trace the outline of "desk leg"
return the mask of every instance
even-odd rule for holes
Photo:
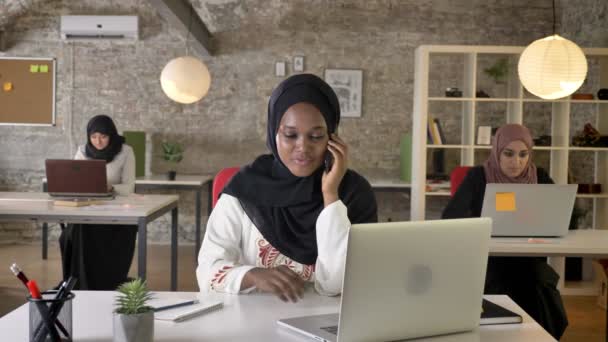
[[[177,291],[177,262],[178,252],[177,248],[178,240],[178,207],[175,207],[171,212],[172,225],[171,229],[171,291]]]
[[[202,188],[199,188],[197,192],[196,193],[196,203],[195,201],[196,208],[195,215],[196,223],[195,230],[196,228],[195,235],[195,251],[194,255],[195,261],[195,265],[197,265],[198,256],[199,248],[200,248],[201,218],[202,213],[201,210],[201,204]]]
[[[42,258],[43,260],[47,260],[48,254],[48,225],[45,221],[42,225]]]
[[[138,277],[145,281],[146,279],[146,264],[147,242],[147,223],[145,218],[139,218],[138,223]]]

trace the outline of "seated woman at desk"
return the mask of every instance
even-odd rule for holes
[[[226,186],[209,219],[205,236],[199,255],[197,278],[201,291],[213,290],[230,293],[247,293],[255,289],[275,294],[283,301],[296,301],[303,294],[305,283],[310,282],[321,295],[338,295],[341,290],[348,233],[351,223],[377,222],[377,205],[370,184],[361,176],[348,168],[348,148],[344,141],[335,134],[340,120],[340,110],[337,96],[329,85],[315,75],[299,74],[285,80],[273,90],[268,106],[267,145],[272,154],[262,155],[240,170]],[[325,160],[330,153],[334,164],[326,171]]]
[[[115,290],[122,282],[126,281],[134,252],[137,226],[124,225],[71,224],[62,230],[59,240],[62,258],[63,276],[65,280],[72,276],[79,278],[75,289],[90,290]],[[109,116],[99,115],[92,118],[87,125],[87,144],[78,147],[75,159],[98,159],[106,161],[106,169],[109,188],[119,195],[128,195],[134,191],[135,173],[135,160],[132,148],[124,143],[124,138],[118,134],[115,124]]]
[[[488,160],[481,166],[477,166],[470,169],[461,184],[443,212],[442,218],[456,218],[479,217],[481,213],[486,183],[554,183],[547,173],[532,162],[532,154],[533,140],[528,128],[518,124],[507,124],[499,129],[496,133]],[[538,257],[489,257],[485,287],[485,294],[507,294],[543,327],[558,340],[562,335],[568,323],[560,294],[556,287],[559,277],[546,262],[546,258]]]

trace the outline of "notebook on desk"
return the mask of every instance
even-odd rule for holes
[[[485,299],[483,299],[482,306],[482,311],[481,316],[480,325],[505,324],[522,323],[523,320],[521,315],[519,315],[503,307]]]
[[[486,218],[452,220],[355,224],[350,228],[342,293],[340,313],[279,319],[277,324],[320,341],[390,341],[468,331],[479,325],[490,238],[491,220]]]
[[[177,307],[165,310],[154,312],[154,319],[159,320],[178,322],[181,322],[201,315],[221,308],[223,306],[223,302],[219,300],[205,299],[207,300],[197,301],[195,304],[180,306],[180,300],[153,300],[148,304],[154,308],[160,308],[165,306],[176,305]]]
[[[47,190],[50,195],[54,197],[63,197],[70,198],[81,197],[110,198],[114,195],[108,191],[105,160],[72,160],[46,159],[45,164],[47,183]]]

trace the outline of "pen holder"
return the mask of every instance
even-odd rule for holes
[[[56,299],[57,290],[41,292],[42,299],[35,299],[28,295],[27,299],[29,303],[29,342],[64,341],[72,341],[72,300],[75,295],[71,292],[62,298]]]

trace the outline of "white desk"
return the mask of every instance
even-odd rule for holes
[[[497,256],[563,256],[586,257],[597,257],[599,258],[608,256],[608,230],[571,230],[564,238],[548,238],[536,239],[544,241],[539,243],[532,243],[528,242],[528,238],[492,238],[490,245],[490,254]]]
[[[302,301],[295,304],[283,302],[271,295],[260,294],[240,295],[224,295],[225,304],[223,308],[180,323],[155,321],[155,341],[178,341],[182,342],[195,341],[312,341],[310,339],[279,326],[276,322],[280,318],[337,312],[339,305],[339,297],[324,297],[308,292]],[[112,312],[115,292],[76,291],[73,307],[73,327],[74,341],[112,341]],[[419,342],[500,342],[514,341],[521,342],[547,342],[555,340],[506,296],[485,296],[490,300],[506,307],[522,315],[525,321],[521,324],[483,326],[469,333],[448,335],[439,337],[415,340]],[[28,305],[23,305],[0,319],[0,329],[4,341],[28,341]],[[158,292],[157,298],[174,298],[193,299],[197,294],[193,292]]]
[[[54,206],[52,198],[46,193],[24,192],[0,192],[0,220],[7,221],[32,220],[46,222],[94,224],[125,224],[138,226],[138,276],[145,280],[146,276],[147,236],[147,224],[152,221],[170,211],[172,218],[171,241],[171,290],[175,291],[177,286],[177,231],[178,197],[174,195],[133,195],[122,197],[118,197],[101,205],[78,207],[70,207]]]
[[[376,179],[370,178],[369,181],[371,186],[373,190],[377,191],[394,192],[411,192],[411,183],[406,183],[400,180],[394,179],[379,179],[381,178]]]
[[[166,175],[151,175],[137,178],[135,182],[135,191],[139,192],[143,190],[164,189],[177,190],[190,190],[195,191],[196,196],[195,203],[195,263],[197,262],[201,241],[201,224],[202,218],[201,205],[201,201],[203,189],[207,186],[208,194],[208,202],[207,213],[209,216],[211,212],[212,196],[212,182],[215,176],[209,175],[187,175],[177,174],[176,180],[169,180]]]
[[[608,230],[571,230],[564,238],[551,238],[535,239],[543,242],[528,242],[528,238],[492,238],[490,244],[490,255],[495,256],[515,256],[580,257],[603,258],[608,257]],[[563,270],[564,266],[563,257],[556,261],[551,260],[551,264],[554,268]],[[608,315],[606,315],[605,332],[605,340],[608,341]],[[563,282],[562,278],[559,282]]]

